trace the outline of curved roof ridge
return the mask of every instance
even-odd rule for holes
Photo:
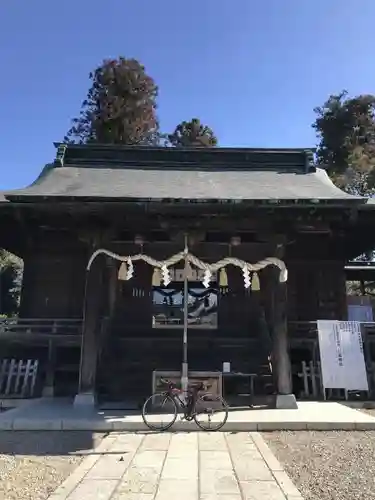
[[[329,176],[326,170],[322,168],[318,167],[316,167],[316,174],[320,179],[321,181],[332,189],[334,189],[337,191],[346,195],[349,195],[346,192],[334,184],[334,183]]]
[[[287,148],[264,149],[254,148],[196,148],[133,146],[101,144],[75,145],[56,143],[57,151],[54,163],[56,167],[77,166],[87,167],[106,166],[111,168],[132,168],[138,166],[149,169],[166,168],[184,168],[200,170],[202,168],[209,170],[231,169],[236,170],[255,170],[260,167],[290,170],[297,170],[301,172],[308,172],[312,166],[313,154],[311,150],[301,148],[297,149]]]

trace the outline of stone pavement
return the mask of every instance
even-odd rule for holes
[[[50,496],[48,500],[228,500],[303,500],[301,495],[284,471],[262,438],[259,433],[219,433],[191,432],[189,433],[133,433],[111,434],[106,437],[92,455],[88,456],[64,483]]]
[[[0,430],[28,431],[63,430],[86,430],[96,432],[138,432],[147,430],[140,412],[104,411],[93,408],[77,408],[73,406],[72,400],[63,398],[44,398],[30,401],[26,404],[0,414]],[[238,409],[232,408],[229,413],[228,420],[223,429],[228,432],[240,431],[305,430],[375,430],[375,418],[371,415],[352,409],[343,403],[331,402],[305,402],[298,402],[298,409],[289,410],[281,409]],[[194,422],[178,419],[171,429],[175,431],[195,431],[197,428]]]

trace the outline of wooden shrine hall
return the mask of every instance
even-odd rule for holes
[[[375,205],[360,197],[352,196],[335,187],[324,171],[312,165],[312,152],[300,149],[246,149],[226,148],[192,149],[56,144],[57,153],[54,162],[47,165],[34,183],[27,188],[0,193],[0,247],[20,256],[25,262],[19,316],[1,321],[0,331],[2,357],[39,359],[41,393],[58,396],[75,396],[76,404],[123,402],[139,404],[158,386],[160,376],[210,379],[212,386],[229,400],[244,395],[274,398],[278,407],[295,407],[298,382],[294,375],[301,360],[308,361],[317,356],[313,332],[318,319],[347,319],[345,263],[375,246]]]

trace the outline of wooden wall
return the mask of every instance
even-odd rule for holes
[[[170,329],[164,331],[160,328],[152,329],[152,278],[153,268],[146,264],[136,262],[135,267],[135,273],[132,280],[120,284],[116,301],[116,321],[122,324],[123,332],[135,328],[139,335],[149,336],[151,331],[156,331],[158,336],[170,336]],[[233,266],[227,266],[228,286],[227,293],[221,293],[218,298],[218,328],[215,332],[215,336],[226,336],[230,335],[243,336],[248,336],[250,330],[254,333],[253,323],[257,321],[259,314],[259,297],[244,288],[242,270]],[[202,244],[194,246],[192,252],[207,262],[213,262],[228,255],[228,245]],[[232,249],[232,255],[246,260],[250,262],[254,262],[268,255],[269,251],[267,245],[255,244]],[[158,259],[163,259],[181,250],[181,246],[166,244],[160,244],[143,250]],[[135,253],[134,248],[121,248],[122,254]],[[129,336],[129,331],[123,335]]]
[[[148,394],[151,390],[152,370],[157,369],[179,370],[182,362],[182,328],[152,328],[152,321],[152,267],[142,263],[135,263],[135,273],[132,280],[120,283],[113,316],[103,345],[98,378],[100,391],[105,399],[119,399],[137,392]],[[189,328],[188,352],[189,364],[191,370],[221,370],[223,361],[230,361],[234,370],[249,372],[259,372],[259,365],[267,363],[269,345],[262,336],[262,331],[259,327],[261,295],[257,292],[252,292],[244,289],[242,272],[239,268],[227,266],[228,288],[218,295],[218,329]],[[201,245],[200,252],[196,247],[192,252],[205,260],[212,262],[228,254],[228,249],[223,246],[213,245]],[[158,248],[143,250],[147,253],[159,258],[166,258],[179,251],[181,247],[164,246],[158,244]],[[251,257],[248,253],[247,261],[257,261],[263,255]],[[126,250],[122,249],[122,255],[126,254]],[[136,253],[133,249],[130,253]]]
[[[182,361],[182,329],[170,329],[152,328],[152,267],[142,263],[135,263],[135,277],[127,282],[117,282],[112,266],[107,268],[105,289],[101,290],[109,303],[113,302],[113,314],[106,337],[101,339],[98,373],[98,389],[104,398],[122,399],[126,395],[143,393],[148,394],[151,389],[152,369],[179,369]],[[231,361],[235,370],[259,373],[266,362],[270,344],[272,313],[272,279],[268,279],[269,270],[260,272],[261,292],[253,292],[244,289],[242,271],[230,265],[227,269],[228,291],[218,296],[218,328],[213,330],[189,329],[189,361],[191,369],[220,370],[224,361]],[[55,248],[47,250],[36,249],[24,256],[24,274],[21,303],[21,318],[82,318],[87,254],[82,248]],[[286,262],[288,270],[288,321],[313,321],[332,318],[346,319],[344,262],[324,261],[294,261]],[[275,254],[271,245],[255,243],[232,248],[232,255],[250,262]],[[204,260],[213,262],[228,255],[228,245],[202,243],[192,247],[192,252]],[[145,245],[143,252],[160,259],[164,259],[181,250],[181,244],[167,244]],[[137,253],[140,249],[132,245],[112,248],[122,255]],[[109,295],[111,272],[114,287]]]
[[[20,313],[21,317],[48,318],[70,318],[81,317],[82,313],[87,253],[80,248],[67,250],[62,247],[41,250],[36,248],[24,256],[24,270]],[[288,320],[293,321],[314,321],[318,319],[346,319],[346,300],[344,262],[338,261],[310,261],[294,260],[287,263],[288,273]],[[117,317],[125,324],[136,326],[137,330],[141,329],[148,330],[150,318],[152,314],[152,297],[150,292],[152,272],[152,268],[145,263],[137,263],[135,277],[130,281],[119,284],[116,302]],[[256,319],[259,299],[252,304],[252,297],[244,289],[242,271],[229,265],[228,269],[229,293],[220,297],[219,315],[220,326],[219,330],[225,335],[243,331]],[[269,244],[255,243],[232,248],[232,255],[253,262],[273,254],[274,250]],[[228,245],[200,243],[194,246],[192,252],[204,260],[212,262],[228,255]],[[181,250],[181,244],[166,243],[145,246],[143,251],[159,259],[163,259]],[[114,249],[122,254],[136,253],[139,249],[130,244]],[[141,289],[142,296],[134,296],[133,289]],[[263,289],[262,300],[267,296]],[[264,278],[262,288],[266,287]]]
[[[296,261],[287,263],[288,271],[288,321],[315,321],[319,319],[334,319],[345,320],[347,316],[344,262],[336,261]]]
[[[20,316],[24,318],[82,318],[82,313],[85,279],[85,269],[87,261],[87,255],[81,251],[66,251],[62,246],[61,250],[37,251],[28,253],[24,258],[24,268],[20,309]]]

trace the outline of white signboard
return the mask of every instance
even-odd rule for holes
[[[231,369],[231,363],[229,362],[223,362],[223,372],[226,373],[230,373]]]
[[[360,326],[359,322],[349,321],[350,322],[340,321],[318,320],[318,329],[319,345],[321,361],[321,368],[324,388],[340,388],[348,390],[368,390],[368,385]]]
[[[341,339],[337,321],[324,321],[320,320],[317,322],[318,326],[318,331],[320,355],[321,361],[321,369],[324,388],[345,388],[345,372],[343,362],[343,356],[341,344]]]
[[[342,340],[345,372],[346,374],[346,384],[345,388],[348,390],[359,390],[368,391],[368,383],[363,349],[363,345],[360,324],[359,322],[351,321],[343,322],[339,322],[339,326]]]

